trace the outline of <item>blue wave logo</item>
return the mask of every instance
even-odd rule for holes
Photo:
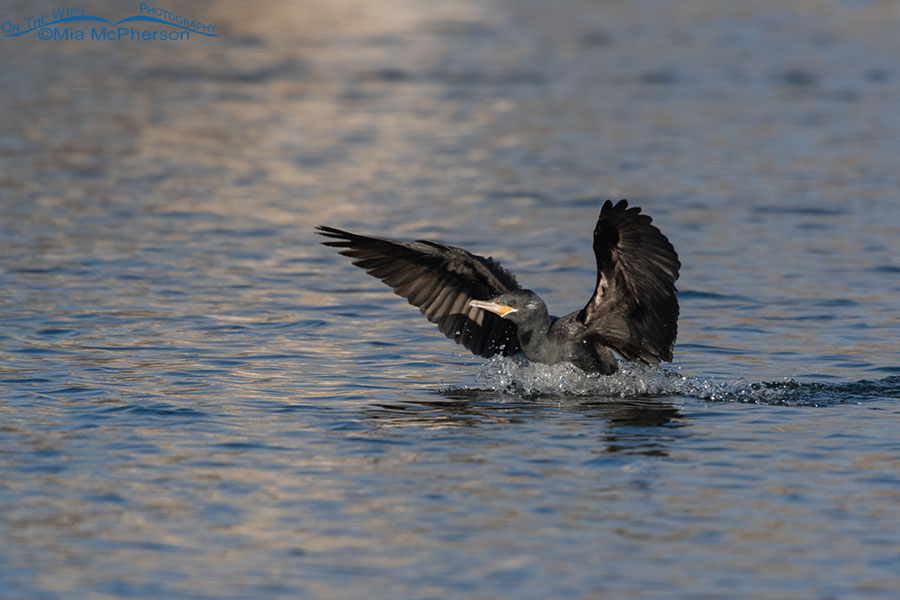
[[[79,22],[97,22],[115,27],[126,23],[145,22],[179,28],[185,31],[211,37],[218,37],[214,32],[216,25],[193,20],[167,10],[151,7],[142,1],[139,6],[140,14],[128,17],[115,22],[95,15],[84,14],[84,7],[55,9],[52,14],[53,20],[48,20],[48,15],[37,18],[27,18],[24,23],[25,29],[21,29],[20,25],[5,21],[0,26],[4,37],[19,37],[34,31],[57,25]],[[166,18],[161,18],[152,15],[160,15]]]

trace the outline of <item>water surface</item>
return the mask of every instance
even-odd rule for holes
[[[900,16],[889,4],[849,2],[723,6],[710,2],[549,3],[496,1],[487,3],[191,3],[191,16],[216,23],[219,36],[178,44],[44,42],[33,35],[0,39],[0,420],[0,588],[8,598],[278,598],[282,597],[539,598],[894,597],[900,584],[900,333],[899,74]],[[587,377],[569,369],[465,356],[402,300],[314,238],[318,223],[393,237],[439,239],[500,260],[560,315],[582,307],[594,282],[591,227],[607,197],[639,204],[672,240],[681,257],[679,336],[673,363],[649,369],[626,365],[613,378]],[[0,17],[14,22],[39,11],[33,3],[12,3]],[[97,2],[86,8],[113,20],[128,16],[121,4]]]

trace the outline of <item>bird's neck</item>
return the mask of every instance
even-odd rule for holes
[[[548,360],[549,355],[552,351],[549,341],[549,332],[551,325],[551,319],[545,310],[529,323],[527,328],[520,327],[518,331],[518,337],[520,346],[522,351],[529,360],[540,362],[553,362]]]

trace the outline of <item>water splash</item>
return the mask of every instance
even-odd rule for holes
[[[550,365],[531,363],[520,357],[495,357],[484,364],[476,377],[478,382],[492,391],[531,397],[554,396],[603,396],[611,398],[686,397],[709,401],[752,403],[772,405],[802,405],[817,406],[889,398],[900,399],[900,376],[892,376],[879,380],[864,380],[842,383],[800,382],[790,379],[766,382],[722,381],[683,374],[676,369],[622,362],[618,371],[610,376],[584,373],[569,363]]]

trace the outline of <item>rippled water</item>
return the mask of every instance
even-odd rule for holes
[[[7,598],[268,598],[285,597],[546,598],[744,597],[893,598],[900,587],[900,213],[899,12],[889,3],[842,2],[782,3],[495,2],[189,3],[190,16],[217,24],[218,36],[179,44],[42,41],[34,35],[0,39],[0,457],[0,596]],[[583,306],[594,280],[590,235],[601,201],[625,196],[648,212],[680,251],[682,315],[674,362],[654,369],[626,365],[609,379],[505,358],[486,361],[463,354],[402,300],[314,238],[318,223],[395,237],[440,239],[498,259],[561,314]],[[17,22],[43,9],[24,1],[3,6],[0,21]],[[112,20],[125,18],[133,7],[99,1],[85,7]]]

